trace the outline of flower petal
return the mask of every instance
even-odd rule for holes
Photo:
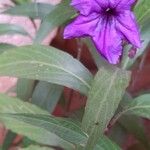
[[[101,8],[105,8],[109,6],[111,0],[95,0],[99,5]]]
[[[110,0],[114,5],[115,3],[115,7],[118,9],[122,9],[120,10],[125,9],[131,9],[131,6],[137,1],[135,0]]]
[[[135,47],[140,48],[141,46],[140,36],[138,28],[135,17],[133,13],[127,10],[126,11],[118,16],[117,19],[116,27],[119,32],[120,30],[120,34],[121,32],[122,34],[129,42],[135,46]]]
[[[111,21],[101,19],[97,27],[97,28],[94,33],[95,33],[95,37],[94,35],[93,38],[92,38],[98,50],[109,62],[113,64],[117,64],[119,62],[119,58],[122,52],[122,43],[121,38],[119,32],[118,34],[115,28],[115,21],[113,17]]]
[[[72,0],[71,5],[72,6],[77,10],[81,13],[79,14],[85,15],[89,15],[90,13],[96,11],[94,12],[100,11],[101,8],[100,7],[97,3],[96,0]]]
[[[94,29],[96,28],[97,23],[99,20],[99,14],[93,13],[90,15],[86,16],[80,15],[71,23],[65,28],[64,33],[64,38],[66,39],[75,38],[73,37],[88,36],[92,36],[93,34]]]

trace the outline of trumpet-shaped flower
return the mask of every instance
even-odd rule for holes
[[[141,45],[138,27],[136,21],[135,17],[131,10],[132,5],[134,4],[135,0],[72,0],[71,4],[79,13],[78,17],[64,29],[64,38],[67,39],[78,37],[81,37],[90,36],[94,43],[99,53],[109,61],[110,63],[115,64],[119,62],[120,55],[122,54],[122,41],[124,40],[132,44],[134,47],[139,48]]]

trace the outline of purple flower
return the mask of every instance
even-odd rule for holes
[[[64,33],[64,38],[69,39],[69,38],[80,37],[90,36],[92,39],[96,47],[100,54],[107,59],[110,63],[115,64],[119,62],[120,55],[122,54],[122,40],[125,40],[133,45],[134,47],[139,48],[141,45],[139,33],[134,14],[131,12],[131,8],[135,1],[136,0],[72,0],[71,5],[80,12],[80,15],[70,24],[65,28]]]

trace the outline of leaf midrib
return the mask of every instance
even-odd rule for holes
[[[96,117],[96,121],[97,121],[101,113],[101,109],[102,105],[106,100],[108,96],[112,86],[113,86],[114,80],[116,79],[118,70],[116,70],[113,77],[112,78],[110,83],[108,87],[108,91],[107,89],[105,96],[104,94],[104,97],[100,104],[100,109],[99,109]]]
[[[137,109],[146,108],[150,108],[150,106],[145,105],[139,106],[140,105],[132,107],[127,107],[129,108],[124,111],[125,113],[129,111],[132,111]]]
[[[56,65],[43,62],[39,61],[32,61],[34,60],[30,61],[30,63],[29,62],[29,60],[26,61],[23,61],[13,62],[2,65],[0,63],[0,68],[5,66],[9,66],[14,65],[26,63],[27,64],[38,64],[41,65],[41,64],[44,65],[55,68],[59,69],[71,75],[80,81],[89,89],[92,87],[85,81],[81,78],[79,77],[75,74],[63,68]]]
[[[23,116],[21,116],[27,119],[31,119],[42,122],[44,123],[45,121],[45,124],[52,126],[53,126],[63,129],[61,130],[65,129],[67,131],[80,136],[81,138],[81,136],[85,138],[84,139],[87,137],[84,137],[84,135],[77,132],[74,132],[74,130],[72,130],[66,127],[56,124],[52,122],[47,121],[43,119],[34,118]],[[55,132],[52,132],[52,130],[45,129],[43,126],[36,125],[36,127],[38,127],[50,132],[54,134],[55,134],[60,137],[60,134]],[[33,124],[30,124],[27,120],[27,122],[21,119],[22,120],[15,118],[17,117],[13,116],[13,118],[19,121],[19,120],[23,122],[33,126]],[[9,118],[11,115],[16,115],[18,114],[7,114],[10,115],[10,116],[6,116],[8,115],[4,113],[0,113],[0,114],[5,115],[3,116]],[[61,137],[63,140],[62,136]],[[20,116],[16,116],[18,117]],[[49,119],[51,119],[50,117]]]
[[[100,104],[99,109],[96,116],[94,120],[95,122],[99,122],[99,117],[101,113],[101,108],[103,105],[103,104],[106,100],[108,96],[110,91],[115,79],[116,79],[118,70],[115,70],[114,74],[112,78],[107,91],[106,94],[105,94],[103,99]],[[95,125],[93,129],[92,127],[90,134],[89,133],[89,137],[92,136],[92,135],[95,131],[95,127],[96,129]],[[93,99],[97,97],[97,94],[99,94],[99,92],[97,92],[94,97]],[[106,117],[106,113],[107,113],[106,111],[105,115]]]

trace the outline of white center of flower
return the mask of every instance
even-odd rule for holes
[[[108,8],[107,7],[106,12],[109,12],[110,10],[110,8]]]

